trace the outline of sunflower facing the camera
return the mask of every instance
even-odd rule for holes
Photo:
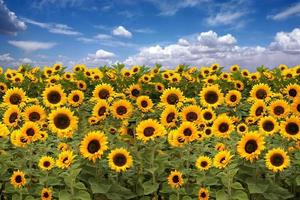
[[[108,159],[109,167],[117,172],[121,172],[125,171],[133,165],[133,161],[132,157],[128,151],[126,149],[122,148],[118,148],[113,150],[112,150],[110,154],[108,155]]]

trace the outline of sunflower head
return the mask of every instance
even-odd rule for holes
[[[14,88],[8,89],[3,97],[3,102],[8,104],[11,105],[18,105],[25,101],[26,99],[26,95],[22,88],[16,88],[18,87]]]
[[[212,129],[214,134],[219,137],[229,137],[230,133],[233,131],[234,127],[232,121],[230,117],[224,114],[221,115],[220,114],[214,122],[213,121]]]
[[[250,97],[257,100],[262,100],[266,99],[270,97],[272,93],[269,85],[262,83],[258,84],[257,84],[253,86],[250,92]]]
[[[223,95],[220,90],[218,85],[213,85],[203,88],[202,89],[200,92],[200,100],[202,105],[208,107],[216,107],[223,103]]]
[[[38,164],[39,168],[41,168],[43,170],[51,170],[55,165],[55,161],[52,157],[48,156],[44,156],[42,157],[41,157]]]
[[[300,121],[299,117],[292,116],[286,119],[286,120],[281,122],[281,134],[285,137],[289,139],[297,140],[300,139]]]
[[[276,148],[269,150],[266,155],[265,158],[266,163],[266,167],[274,172],[282,171],[289,166],[290,162],[289,156],[287,154],[283,149],[279,148]]]
[[[69,168],[73,161],[75,157],[75,156],[71,150],[66,150],[68,151],[63,151],[59,154],[57,159],[56,162],[56,166],[62,169]]]
[[[175,105],[184,100],[184,97],[182,91],[178,88],[172,88],[174,87],[167,89],[166,88],[160,98],[162,103],[168,105]]]
[[[225,150],[218,152],[215,156],[213,161],[213,165],[217,168],[222,169],[226,167],[229,163],[231,160],[233,156],[230,153],[230,151]]]
[[[208,189],[204,188],[200,188],[198,192],[198,200],[208,200],[209,198],[209,193]]]
[[[67,99],[66,100],[66,95],[64,92],[64,91],[60,85],[55,85],[48,87],[44,90],[42,95],[43,97],[43,101],[45,106],[52,108],[54,108],[65,104]]]
[[[137,125],[136,130],[137,139],[141,140],[144,142],[146,142],[153,139],[158,136],[162,136],[166,134],[166,131],[164,127],[156,120],[152,119],[150,119],[142,121]]]
[[[196,164],[195,164],[198,169],[201,170],[201,171],[210,169],[210,168],[212,164],[212,162],[210,158],[206,156],[199,156],[197,160],[196,159]]]
[[[112,150],[110,154],[108,156],[109,167],[113,170],[117,171],[115,172],[120,172],[125,171],[129,168],[132,167],[133,163],[132,157],[128,151],[126,149],[122,148],[118,148],[113,150]]]
[[[153,103],[149,96],[139,96],[138,98],[137,96],[136,103],[137,105],[139,110],[141,110],[143,112],[148,112],[152,109],[153,105]]]
[[[26,184],[26,180],[25,175],[22,171],[16,170],[18,171],[14,171],[10,179],[10,182],[16,189],[17,187],[20,188]]]
[[[125,119],[129,118],[132,114],[133,110],[133,107],[131,103],[127,100],[125,100],[121,99],[114,102],[111,107],[111,112],[114,118],[115,117],[117,119]]]
[[[176,170],[175,170],[171,172],[167,179],[168,181],[168,183],[171,187],[176,189],[182,186],[184,182],[183,180],[182,173]]]
[[[41,199],[44,200],[51,200],[52,198],[52,190],[49,188],[43,188],[41,192]]]
[[[162,125],[163,125],[167,128],[171,127],[175,127],[176,125],[178,114],[177,108],[175,106],[171,105],[167,106],[166,106],[164,110],[161,114],[160,120]]]

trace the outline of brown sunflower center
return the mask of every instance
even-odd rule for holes
[[[28,136],[34,136],[35,132],[36,131],[32,128],[30,128],[26,130],[27,137]]]
[[[258,145],[256,141],[254,140],[250,140],[246,142],[245,147],[245,151],[249,154],[250,154],[256,151],[258,147]]]
[[[273,130],[275,126],[273,122],[269,120],[267,120],[263,122],[262,126],[265,131],[269,132]]]
[[[236,102],[237,100],[237,96],[235,95],[231,95],[230,98],[231,103],[232,102]]]
[[[276,153],[272,155],[270,159],[270,161],[272,165],[277,167],[281,166],[284,162],[284,158],[281,154],[277,153]]]
[[[141,105],[144,109],[145,108],[148,106],[148,102],[146,100],[142,100],[144,101],[141,101]]]
[[[174,105],[179,102],[179,97],[175,94],[170,94],[169,96],[168,94],[167,101],[168,103],[172,105]]]
[[[48,167],[50,166],[50,162],[49,161],[45,161],[43,164],[43,166],[47,168]]]
[[[219,127],[219,131],[222,133],[224,133],[228,131],[229,129],[229,125],[226,123],[224,122],[220,124]]]
[[[274,114],[276,115],[280,115],[284,113],[284,108],[281,106],[276,106],[274,109]]]
[[[107,99],[109,96],[109,91],[105,89],[103,89],[99,91],[98,95],[100,99]]]
[[[187,113],[186,117],[187,121],[193,122],[194,121],[198,119],[198,117],[197,113],[193,112],[188,112],[190,113]]]
[[[61,113],[59,114],[57,114],[54,118],[54,124],[57,128],[61,129],[65,129],[69,127],[71,122],[69,116],[65,114]]]
[[[192,134],[192,130],[190,128],[186,128],[185,130],[184,128],[183,134],[186,136],[191,136]]]
[[[300,112],[300,104],[298,104],[297,107],[297,111]]]
[[[55,91],[51,91],[47,96],[48,101],[52,104],[56,104],[60,102],[61,98],[61,96],[59,92]]]
[[[217,102],[219,98],[218,94],[216,92],[212,91],[208,91],[204,96],[206,102],[210,104],[213,104]]]
[[[65,164],[67,163],[68,159],[68,157],[64,157],[66,158],[63,158],[62,162]]]
[[[0,85],[0,90],[4,90],[5,89],[3,85]]]
[[[257,108],[255,112],[255,115],[258,116],[259,116],[263,113],[264,109],[261,105],[260,107]]]
[[[208,164],[207,161],[202,161],[201,163],[201,167],[207,167]]]
[[[103,116],[104,115],[106,111],[106,108],[107,107],[103,106],[99,108],[98,111],[98,116]]]
[[[295,135],[299,132],[299,128],[298,124],[293,122],[290,122],[286,125],[285,129],[287,133],[291,135]]]
[[[220,159],[220,163],[223,164],[225,163],[226,159],[227,158],[223,157]]]
[[[289,91],[288,90],[289,96],[293,97],[297,96],[297,91],[295,89],[291,89]]]
[[[40,120],[40,114],[37,112],[31,112],[29,115],[29,120],[33,122]]]
[[[44,198],[48,198],[49,196],[48,192],[44,192],[43,195]]]
[[[244,126],[240,126],[239,129],[239,131],[244,132],[246,129],[246,127]]]
[[[205,134],[208,135],[210,135],[212,133],[211,128],[210,130],[209,128],[205,130]]]
[[[179,181],[179,176],[178,175],[174,175],[172,178],[173,183],[178,183]]]
[[[176,113],[172,112],[168,114],[166,118],[167,123],[169,123],[173,122],[173,121],[175,118],[175,114]]]
[[[205,192],[201,192],[200,196],[202,197],[200,198],[206,198],[206,196],[207,196]]]
[[[21,183],[22,181],[22,179],[21,175],[17,175],[15,178],[16,183]]]
[[[119,167],[121,167],[125,165],[127,161],[127,159],[125,155],[121,153],[116,154],[113,158],[113,160],[114,164],[118,166]]]
[[[88,147],[87,148],[89,153],[93,154],[99,151],[99,150],[101,146],[99,141],[94,139],[95,140],[91,140],[88,144]]]
[[[209,120],[212,119],[212,113],[208,112],[205,112],[203,116],[205,120]]]
[[[22,98],[21,97],[19,94],[12,94],[9,99],[10,103],[14,105],[19,105],[17,104],[21,103]]]
[[[116,111],[118,115],[123,115],[127,113],[127,108],[124,106],[121,106],[117,107]]]
[[[138,89],[133,89],[131,92],[132,96],[137,97],[139,96],[140,92]]]
[[[78,102],[80,98],[79,99],[79,95],[75,94],[72,99],[74,102]]]
[[[153,135],[155,131],[156,130],[152,127],[148,127],[144,129],[144,136],[149,137]]]
[[[256,97],[259,99],[263,99],[267,97],[267,92],[263,89],[259,89],[256,93]]]
[[[10,123],[14,123],[18,118],[18,113],[14,112],[12,113],[11,113],[9,117],[9,121]]]

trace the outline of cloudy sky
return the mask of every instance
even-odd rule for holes
[[[4,67],[14,67],[22,63],[30,63],[34,65],[50,65],[59,62],[71,67],[74,63],[84,63],[91,67],[118,62],[122,62],[129,66],[134,64],[151,65],[159,63],[169,67],[173,67],[180,63],[199,66],[208,65],[217,62],[226,67],[235,64],[252,69],[260,65],[264,65],[271,68],[282,63],[290,65],[300,64],[300,1],[290,0],[199,0],[87,0],[0,0],[0,65]]]

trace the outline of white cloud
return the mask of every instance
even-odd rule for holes
[[[282,63],[289,65],[295,65],[300,63],[299,50],[300,52],[299,33],[299,29],[295,29],[289,33],[278,33],[274,39],[273,43],[266,47],[258,46],[239,46],[235,37],[230,34],[219,36],[216,32],[211,31],[199,33],[196,38],[188,40],[184,38],[180,38],[177,43],[171,44],[164,46],[157,45],[148,47],[141,48],[137,54],[128,57],[124,62],[129,65],[139,64],[140,65],[149,65],[151,66],[158,63],[168,67],[174,67],[182,63],[191,65],[204,66],[210,65],[215,62],[217,62],[226,67],[228,67],[234,64],[238,64],[243,67],[252,68],[262,65],[269,67],[273,67]],[[298,51],[298,55],[294,54]],[[288,42],[291,45],[287,45]]]
[[[105,59],[115,57],[115,54],[111,52],[106,51],[101,49],[100,49],[96,51],[95,56],[96,58]]]
[[[289,17],[297,15],[299,16],[300,14],[300,2],[298,2],[298,3],[280,12],[275,15],[266,17],[269,18],[270,18],[274,20],[283,20]]]
[[[103,40],[111,39],[113,37],[111,35],[103,34],[99,34],[93,37],[96,39]]]
[[[29,19],[25,18],[22,19],[26,22],[26,23],[34,25],[44,29],[47,29],[50,33],[59,34],[67,35],[71,36],[75,36],[82,35],[80,32],[76,31],[73,30],[73,28],[68,26],[69,25],[54,23],[44,23]]]
[[[0,34],[3,34],[14,35],[18,33],[16,32],[23,31],[27,28],[25,23],[23,21],[19,20],[15,13],[9,10],[6,5],[5,5],[3,0],[0,0]]]
[[[30,64],[34,62],[29,58],[22,58],[21,60],[20,58],[20,62],[24,64]]]
[[[104,64],[109,65],[113,63],[113,59],[117,56],[112,52],[106,51],[102,49],[98,49],[94,54],[88,54],[88,56],[78,61],[78,63],[84,63],[89,66],[93,66],[106,65]]]
[[[47,42],[29,41],[8,41],[8,43],[16,47],[28,52],[33,52],[33,51],[49,49],[55,46],[57,44],[52,42]]]
[[[243,12],[223,12],[225,13],[220,12],[222,13],[218,13],[214,16],[210,16],[207,20],[207,23],[212,26],[222,25],[226,25],[233,24],[237,20],[246,14]]]
[[[4,63],[13,61],[15,59],[11,57],[9,53],[5,53],[5,54],[0,55],[0,62]]]
[[[119,26],[113,30],[112,33],[113,35],[118,36],[130,38],[132,37],[132,33],[128,31],[125,27],[121,26]]]

